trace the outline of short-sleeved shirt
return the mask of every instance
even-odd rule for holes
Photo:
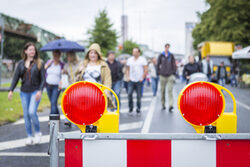
[[[133,58],[135,57],[130,57],[127,62],[127,66],[129,66],[129,77],[132,82],[137,82],[141,80],[143,80],[144,69],[144,66],[148,65],[147,64],[147,62],[145,58],[140,56],[138,59]]]
[[[47,75],[46,82],[51,85],[58,85],[61,79],[61,71],[62,69],[60,64],[55,65],[53,62],[48,68],[47,71]]]
[[[100,65],[92,66],[88,65],[82,77],[83,77],[83,80],[86,81],[92,82],[101,83],[101,67]]]

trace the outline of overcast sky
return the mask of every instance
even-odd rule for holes
[[[34,24],[54,33],[65,37],[70,40],[85,40],[87,37],[86,33],[88,29],[92,27],[94,23],[94,18],[98,16],[98,12],[103,9],[107,10],[112,23],[114,23],[114,27],[120,34],[121,28],[122,0],[43,0],[0,0],[0,12],[15,17],[22,19],[26,22]],[[164,49],[164,44],[167,42],[171,44],[170,51],[177,53],[185,53],[185,22],[197,22],[198,20],[196,13],[198,11],[203,11],[207,9],[204,0],[124,0],[125,4],[125,13],[128,17],[128,30],[129,38],[139,43],[146,44],[151,48],[155,50],[160,51]]]

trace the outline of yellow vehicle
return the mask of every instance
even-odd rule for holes
[[[232,54],[234,51],[234,43],[232,42],[213,41],[207,41],[209,42],[203,42],[198,45],[200,58],[203,59],[207,56],[209,55],[211,60],[213,61],[213,72],[215,73],[217,69],[221,62],[224,62],[224,64],[226,68],[228,79],[230,78],[231,63],[232,59]],[[216,76],[214,75],[212,78],[212,80],[216,80]]]

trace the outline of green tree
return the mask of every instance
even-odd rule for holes
[[[193,45],[195,49],[199,43],[205,41],[229,41],[246,46],[250,44],[250,1],[244,0],[206,0],[206,2],[210,7],[206,12],[202,13],[198,13],[198,17],[200,18],[200,23],[196,25],[192,33],[194,40]]]
[[[132,51],[134,47],[135,49],[135,47],[139,48],[139,45],[135,42],[132,41],[132,40],[128,40],[124,42],[122,53],[126,53],[132,55]]]
[[[100,10],[98,17],[95,18],[95,23],[92,29],[89,29],[87,33],[90,36],[88,40],[90,46],[93,43],[98,43],[101,47],[101,51],[102,49],[103,56],[107,56],[106,55],[109,50],[115,50],[115,49],[117,45],[117,40],[118,36],[116,30],[112,28],[113,24],[114,23],[111,23],[106,10],[102,10],[101,12]]]
[[[4,42],[4,58],[9,59],[11,59],[13,63],[15,63],[21,59],[21,53],[23,48],[27,42],[30,42],[30,40],[12,36],[10,35],[5,35]],[[39,52],[40,58],[44,61],[48,60],[48,54],[44,52]],[[35,43],[35,44],[38,50],[39,51],[39,49],[43,46],[38,42]]]

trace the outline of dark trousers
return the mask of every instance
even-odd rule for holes
[[[141,105],[141,96],[142,82],[134,82],[130,81],[129,83],[128,81],[128,94],[129,106],[129,110],[132,111],[133,111],[133,94],[134,90],[136,91],[137,95],[137,109],[139,109],[140,111]]]
[[[47,92],[50,102],[51,106],[51,110],[50,114],[59,114],[59,111],[57,106],[58,104],[58,98],[60,94],[60,90],[58,90],[58,85],[48,85],[47,83],[46,90],[47,88]]]

